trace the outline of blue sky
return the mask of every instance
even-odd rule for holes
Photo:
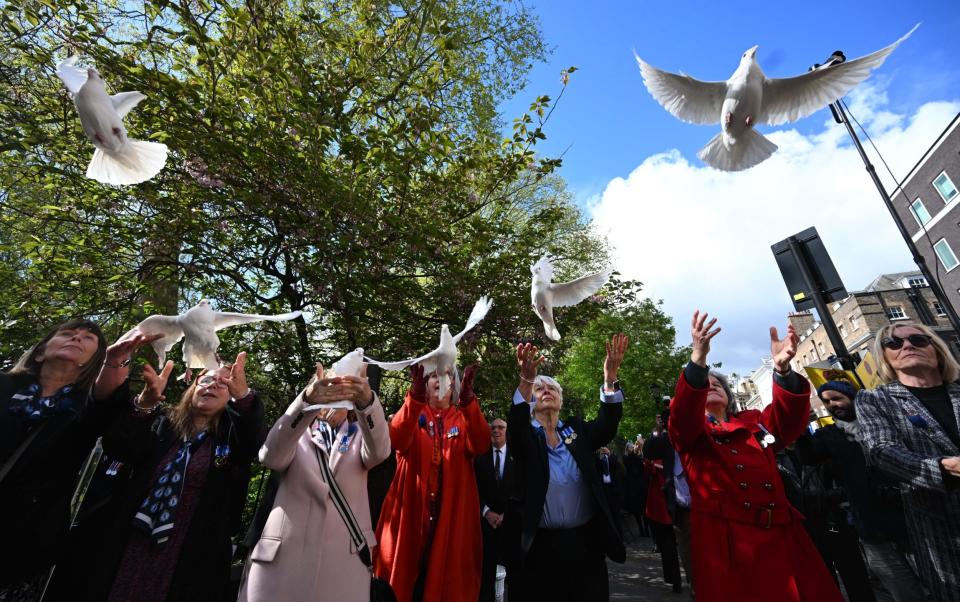
[[[731,324],[750,333],[725,335],[737,352],[717,353],[729,368],[744,372],[757,365],[764,348],[762,322],[780,323],[790,307],[769,252],[769,244],[811,225],[818,226],[850,291],[864,287],[879,272],[912,269],[910,260],[860,165],[850,161],[850,149],[825,110],[789,126],[759,128],[781,145],[781,155],[745,173],[719,175],[705,168],[695,155],[718,129],[682,123],[663,110],[645,90],[632,51],[657,67],[706,80],[724,80],[733,72],[743,51],[758,43],[758,60],[768,77],[793,77],[840,48],[853,59],[892,43],[920,21],[922,25],[848,100],[871,134],[889,146],[880,148],[901,177],[960,108],[960,4],[950,1],[827,3],[796,8],[796,3],[685,2],[549,0],[529,4],[540,18],[546,41],[554,49],[547,62],[534,67],[527,87],[501,106],[506,120],[521,114],[535,95],[558,93],[560,70],[574,64],[578,68],[549,124],[539,152],[553,156],[566,151],[561,173],[580,204],[620,249],[617,269],[646,283],[651,296],[662,297],[680,327],[680,342],[685,342],[690,306],[707,293],[716,297],[716,286],[698,288],[703,261],[746,276],[734,278],[733,296],[762,292],[765,302],[746,304],[717,299]],[[869,232],[876,241],[852,251],[848,237],[832,234],[828,216],[790,215],[802,198],[779,200],[813,180],[825,180],[821,198],[845,190],[844,202],[865,204],[857,212],[877,212],[843,228]],[[657,261],[676,253],[669,275],[643,259],[653,254],[651,247],[625,248],[646,231],[665,251]],[[693,239],[689,222],[671,211],[671,206],[683,207],[686,216],[703,209],[715,225],[711,235]],[[848,168],[831,171],[822,160],[830,156]],[[752,206],[738,198],[741,192],[756,199]],[[685,187],[704,186],[696,194]]]

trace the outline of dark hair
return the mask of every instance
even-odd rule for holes
[[[38,359],[44,352],[46,344],[58,333],[64,330],[86,330],[96,335],[98,339],[98,345],[97,350],[89,362],[83,366],[73,386],[77,389],[89,393],[92,389],[106,357],[107,341],[99,325],[92,321],[84,319],[75,319],[63,323],[49,330],[39,342],[25,352],[9,372],[12,375],[27,375],[39,377],[42,364]]]

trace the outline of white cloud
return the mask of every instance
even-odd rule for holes
[[[680,344],[688,342],[690,314],[698,308],[717,314],[724,329],[716,340],[710,361],[722,361],[725,369],[744,373],[759,365],[759,358],[768,351],[767,327],[784,325],[792,307],[769,246],[810,226],[816,226],[848,290],[859,290],[881,273],[914,269],[908,251],[844,130],[825,112],[811,119],[829,119],[819,131],[805,135],[792,128],[764,133],[781,148],[771,159],[746,172],[724,173],[690,161],[675,150],[648,157],[625,178],[614,178],[589,206],[597,230],[607,235],[614,248],[615,266],[625,277],[640,279],[651,298],[663,298],[665,310],[675,319]],[[863,86],[848,102],[856,117],[865,125],[897,177],[902,178],[960,110],[960,101],[926,103],[910,116],[886,111],[886,93],[875,86]],[[885,173],[879,159],[868,151],[880,174]],[[704,143],[714,133],[704,128]]]

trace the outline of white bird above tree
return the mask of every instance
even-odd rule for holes
[[[545,256],[531,266],[532,279],[531,290],[531,300],[534,312],[542,320],[546,336],[552,340],[556,341],[560,340],[561,336],[555,325],[553,314],[553,307],[566,307],[576,305],[595,293],[608,281],[613,271],[609,269],[586,275],[572,281],[561,283],[552,283],[554,269],[551,257]]]
[[[377,365],[386,370],[401,370],[415,364],[422,364],[425,376],[436,372],[439,379],[439,397],[443,398],[451,388],[459,386],[459,377],[457,369],[457,362],[458,354],[457,345],[466,333],[476,326],[487,314],[493,303],[487,296],[483,296],[476,303],[463,330],[452,336],[447,323],[441,326],[439,347],[420,357],[394,362],[382,362],[367,358],[370,363]],[[456,389],[455,395],[459,393]]]
[[[806,117],[836,101],[868,77],[871,71],[881,65],[889,54],[916,30],[919,24],[901,38],[886,48],[860,58],[812,71],[795,77],[780,79],[767,79],[756,60],[757,45],[743,53],[738,68],[726,82],[707,82],[698,80],[682,73],[674,74],[653,67],[635,55],[648,91],[666,110],[682,121],[704,125],[721,124],[721,131],[699,151],[698,157],[710,166],[722,171],[740,171],[754,166],[770,157],[778,146],[753,129],[757,124],[778,125]]]
[[[275,315],[244,314],[229,312],[220,312],[213,310],[208,300],[204,299],[180,316],[155,315],[149,316],[124,335],[120,340],[126,340],[140,333],[148,336],[162,333],[163,337],[151,343],[159,359],[158,365],[165,365],[166,355],[177,342],[183,339],[182,353],[188,377],[191,369],[216,370],[220,364],[217,354],[220,342],[215,332],[229,327],[259,321],[290,321],[304,314],[298,311]]]
[[[137,91],[123,92],[111,96],[106,93],[104,80],[95,69],[76,66],[77,57],[71,57],[57,64],[57,74],[72,95],[85,134],[95,147],[94,155],[87,169],[86,176],[103,183],[115,185],[129,185],[141,183],[155,176],[164,166],[168,151],[166,144],[137,140],[128,138],[122,119],[146,96]]]

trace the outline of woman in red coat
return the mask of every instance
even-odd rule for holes
[[[402,407],[389,424],[391,441],[398,460],[396,473],[384,503],[376,535],[378,544],[374,573],[390,582],[399,602],[415,600],[454,602],[476,602],[479,596],[482,553],[479,498],[472,459],[490,449],[491,440],[490,429],[471,388],[476,366],[466,368],[457,405],[451,405],[452,389],[444,398],[439,398],[439,380],[435,372],[425,376],[421,366],[413,366],[413,382]]]
[[[796,352],[798,337],[791,325],[784,340],[779,340],[776,329],[771,327],[771,354],[774,366],[773,402],[762,411],[748,410],[732,416],[727,410],[732,397],[722,376],[709,373],[707,359],[711,341],[721,328],[712,329],[717,321],[696,311],[692,319],[692,359],[681,374],[670,409],[669,433],[687,473],[691,496],[691,539],[694,587],[698,602],[728,601],[843,602],[842,596],[801,524],[802,515],[788,504],[775,459],[775,452],[793,442],[806,428],[809,412],[810,384],[791,369],[790,362]]]

